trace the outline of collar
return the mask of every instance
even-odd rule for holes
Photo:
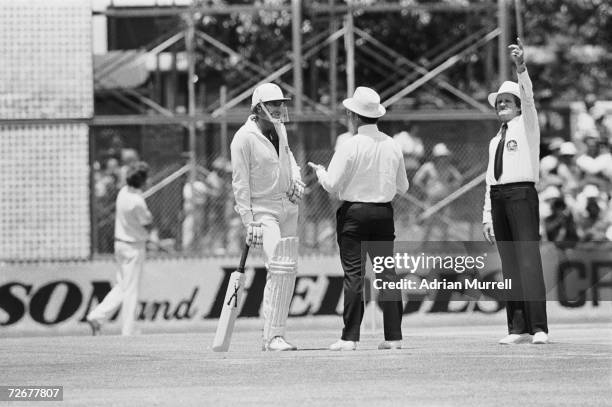
[[[507,122],[505,123],[508,125],[508,129],[509,128],[514,124],[521,120],[522,115],[518,115],[514,117],[514,118]],[[500,126],[501,128],[501,125]]]
[[[254,132],[258,134],[263,135],[255,120],[255,115],[250,115],[247,119],[245,124],[249,130],[249,131]]]
[[[357,132],[359,134],[371,136],[375,136],[380,134],[380,132],[376,124],[365,124],[367,125],[362,125],[358,127]]]
[[[141,195],[143,194],[143,189],[139,188],[136,188],[129,185],[126,185],[128,189],[130,192],[135,193]]]

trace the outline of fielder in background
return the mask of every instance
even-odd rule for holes
[[[539,157],[540,133],[531,80],[526,69],[522,42],[517,37],[517,43],[509,46],[511,58],[517,70],[518,82],[505,81],[498,90],[488,96],[489,103],[493,106],[502,125],[496,136],[491,139],[489,146],[489,159],[486,177],[486,189],[483,216],[483,232],[485,239],[491,243],[498,241],[498,249],[502,263],[503,276],[512,280],[512,286],[506,306],[508,329],[508,335],[500,340],[499,344],[514,344],[528,341],[531,333],[533,344],[545,344],[548,340],[548,331],[544,283],[541,256],[539,248],[539,201],[535,185],[539,177]]]
[[[304,187],[297,164],[289,147],[284,123],[289,120],[285,101],[290,100],[284,97],[280,87],[271,83],[263,83],[253,91],[251,107],[252,113],[241,128],[237,131],[231,143],[232,183],[237,210],[247,231],[247,243],[252,247],[262,246],[268,271],[262,307],[264,321],[262,350],[278,351],[297,350],[295,346],[285,340],[286,323],[294,289],[297,271],[298,245],[297,231],[298,205],[303,195]]]
[[[364,314],[362,266],[366,260],[362,250],[362,242],[372,241],[383,242],[388,255],[392,255],[395,236],[393,209],[391,202],[396,193],[404,194],[409,186],[401,148],[397,142],[378,130],[377,120],[387,111],[380,103],[380,97],[374,90],[366,87],[357,87],[352,98],[345,99],[343,103],[353,127],[358,132],[347,143],[343,143],[334,154],[327,170],[322,165],[308,163],[316,172],[317,178],[325,190],[338,196],[343,203],[337,212],[337,238],[344,275],[344,306],[343,315],[344,327],[341,338],[330,346],[330,350],[355,350],[360,337],[360,327]],[[383,312],[385,340],[379,345],[379,349],[400,349],[402,340],[401,323],[403,310],[400,291],[390,298],[379,299]],[[394,275],[395,270],[385,270]]]
[[[114,249],[115,257],[119,265],[119,269],[116,276],[117,282],[101,303],[87,315],[87,321],[92,329],[93,335],[98,335],[102,324],[110,318],[121,305],[122,307],[122,335],[135,335],[135,314],[137,306],[140,284],[146,252],[146,244],[151,229],[152,217],[142,194],[147,181],[148,173],[148,165],[143,162],[136,162],[129,165],[126,172],[126,185],[122,187],[118,194],[116,202],[115,236]]]

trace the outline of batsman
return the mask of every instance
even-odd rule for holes
[[[285,340],[286,323],[294,289],[297,271],[298,249],[297,227],[298,215],[298,205],[304,193],[304,184],[301,179],[300,170],[290,149],[284,123],[289,120],[285,102],[290,99],[285,98],[280,87],[272,83],[264,83],[254,89],[251,104],[251,114],[243,125],[235,134],[231,144],[232,184],[237,210],[246,229],[246,241],[253,249],[262,245],[267,272],[262,308],[264,322],[262,351],[280,351],[297,350],[296,346]]]

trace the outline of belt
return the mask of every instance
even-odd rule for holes
[[[343,206],[349,206],[355,204],[365,205],[378,206],[384,207],[391,206],[391,202],[385,202],[381,203],[377,202],[359,202],[343,201],[342,207]]]
[[[535,187],[535,182],[526,181],[524,182],[517,182],[502,184],[491,185],[491,189],[492,191],[497,190],[501,190],[514,188],[521,187]]]

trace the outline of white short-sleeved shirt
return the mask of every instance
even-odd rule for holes
[[[148,232],[145,226],[149,225],[152,221],[152,215],[147,206],[141,190],[126,185],[122,187],[118,194],[116,202],[115,239],[127,242],[138,243],[143,243],[147,241],[148,237]]]

